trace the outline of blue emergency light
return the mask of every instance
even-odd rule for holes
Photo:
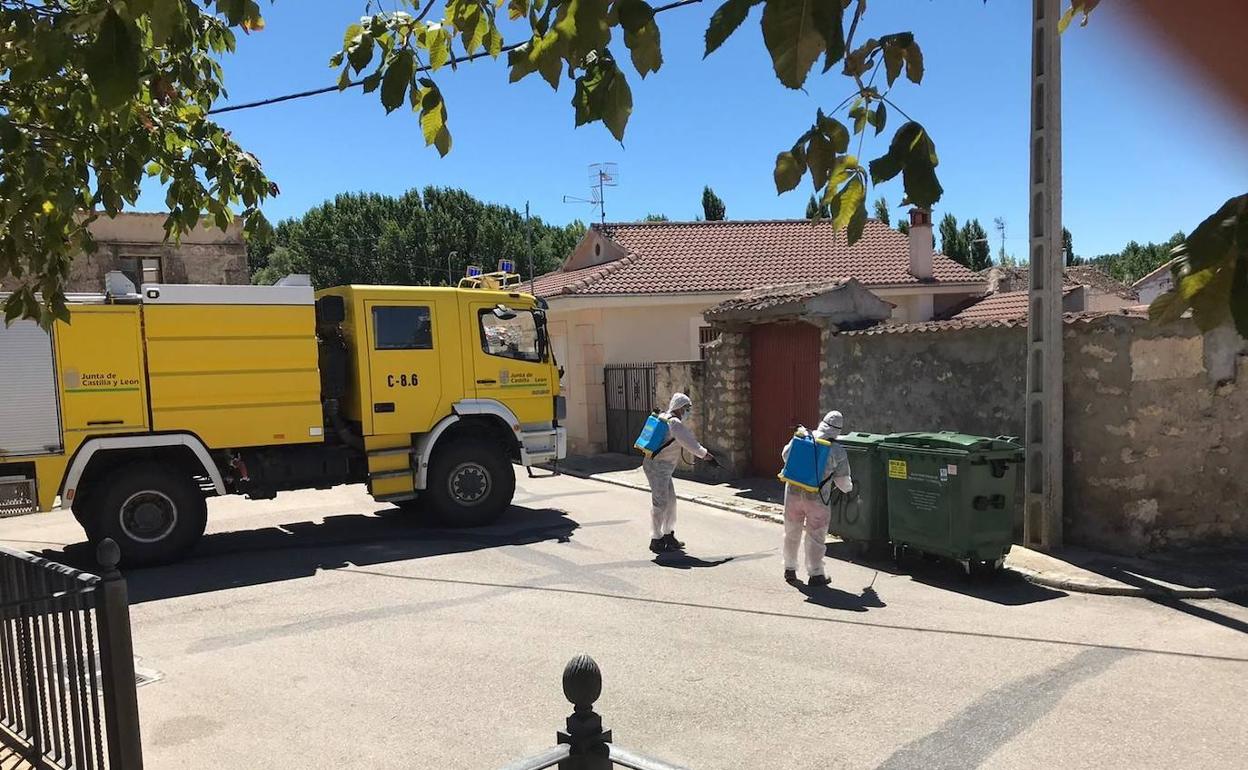
[[[470,265],[466,267],[466,277],[470,277],[469,278],[481,276],[483,274],[483,270],[480,266]]]
[[[514,260],[500,259],[498,263],[498,272],[506,274],[515,274],[515,264]]]

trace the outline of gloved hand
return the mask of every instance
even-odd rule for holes
[[[708,452],[708,453],[704,459],[708,463],[713,467],[718,468],[722,467],[720,463],[715,456]]]

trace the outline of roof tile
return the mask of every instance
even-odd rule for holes
[[[921,284],[909,271],[909,245],[907,236],[876,220],[868,220],[862,238],[850,248],[843,232],[836,230],[828,220],[771,220],[767,221],[668,222],[611,224],[593,226],[628,252],[630,256],[597,267],[541,276],[535,281],[538,295],[676,294],[698,292],[737,292],[764,285],[830,282],[854,278],[868,287]],[[933,255],[934,283],[982,284],[983,278],[942,254]]]

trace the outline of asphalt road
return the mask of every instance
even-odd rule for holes
[[[781,580],[780,526],[682,502],[678,534],[689,543],[687,558],[649,554],[646,494],[561,476],[520,482],[515,506],[500,524],[476,531],[442,531],[373,502],[360,488],[283,494],[273,501],[213,500],[208,536],[189,562],[129,573],[136,654],[164,678],[139,689],[146,760],[149,768],[493,768],[551,745],[570,708],[561,695],[560,674],[567,659],[584,651],[597,658],[606,680],[598,709],[619,744],[695,768],[1240,767],[1248,751],[1248,608],[1223,600],[1162,604],[1150,600],[1065,594],[1014,580],[969,584],[947,566],[916,561],[903,566],[829,561],[830,590],[797,589]],[[80,564],[88,557],[68,513],[0,521],[0,541]]]

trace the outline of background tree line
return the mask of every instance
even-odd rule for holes
[[[248,258],[253,284],[270,284],[290,273],[308,273],[317,288],[348,283],[434,285],[458,281],[469,264],[493,270],[500,259],[514,259],[521,274],[529,274],[529,251],[524,214],[510,207],[482,202],[463,190],[428,186],[420,191],[413,189],[398,196],[370,193],[343,193],[297,217],[281,221],[276,227],[262,227],[248,242]],[[557,269],[587,229],[579,220],[564,226],[548,224],[536,216],[529,222],[534,268],[537,275]]]

